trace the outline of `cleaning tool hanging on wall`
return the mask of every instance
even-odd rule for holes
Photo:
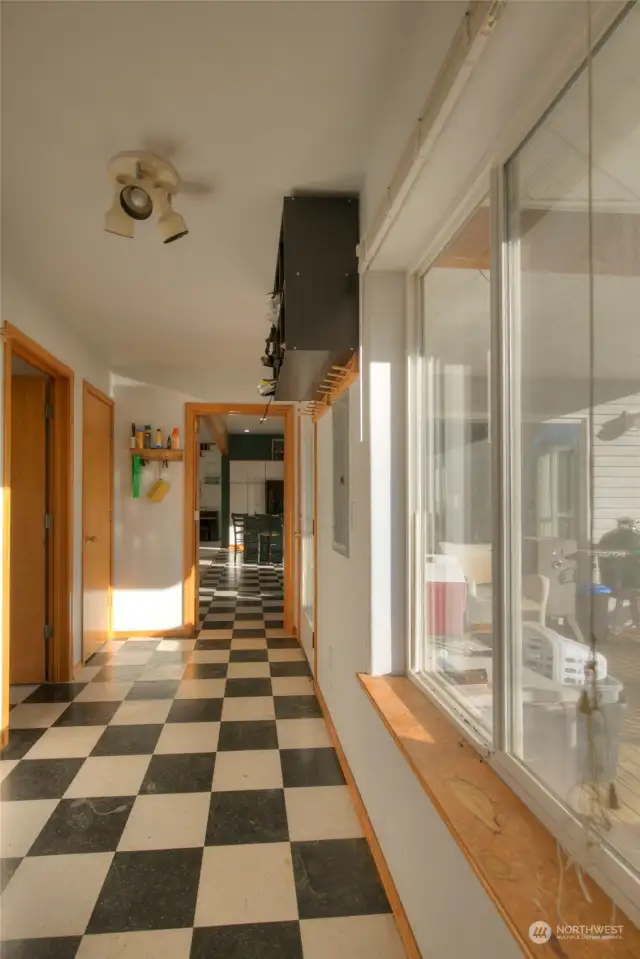
[[[140,498],[140,484],[142,469],[142,462],[141,457],[134,455],[132,458],[132,482],[133,498]]]
[[[151,486],[146,495],[149,500],[153,503],[161,503],[171,488],[169,483],[159,475],[158,480]],[[168,467],[168,464],[166,462],[162,464],[161,470]]]

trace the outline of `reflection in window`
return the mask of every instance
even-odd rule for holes
[[[582,73],[508,166],[510,262],[518,293],[514,304],[515,368],[521,372],[513,388],[517,445],[511,452],[519,477],[515,494],[516,583],[513,590],[513,750],[549,790],[586,817],[630,864],[640,869],[640,452],[640,325],[636,316],[640,294],[640,70],[637,53],[640,43],[640,9],[633,9],[593,60],[593,113],[589,116],[587,73]],[[589,157],[591,119],[593,152]]]
[[[489,435],[490,251],[488,200],[480,207],[435,262],[421,283],[424,332],[424,416],[426,439],[425,487],[423,493],[424,552],[422,584],[424,607],[417,653],[418,669],[445,684],[453,697],[473,716],[482,734],[488,739],[492,723],[492,485]]]

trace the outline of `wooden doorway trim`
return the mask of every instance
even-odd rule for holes
[[[185,482],[183,612],[184,628],[196,629],[199,620],[198,597],[198,571],[197,542],[195,534],[195,514],[197,503],[197,423],[200,416],[226,416],[234,414],[262,417],[265,413],[264,404],[240,404],[186,403],[185,408]],[[271,404],[266,412],[267,418],[284,418],[284,628],[293,635],[295,595],[295,553],[294,542],[295,512],[295,406],[291,404],[275,405]]]
[[[114,572],[114,461],[114,401],[87,381],[83,379],[83,431],[86,420],[85,414],[88,396],[93,396],[108,407],[110,415],[110,441],[109,445],[110,461],[109,480],[110,478],[109,499],[110,519],[109,544],[110,554],[109,558],[108,617],[108,639],[113,636],[113,594]],[[82,474],[82,542],[81,570],[84,575],[84,565],[86,544],[86,518],[85,501],[86,463],[84,453],[84,441],[83,443]],[[82,619],[84,630],[84,579],[82,574],[81,579],[81,597]],[[81,657],[84,662],[84,637],[83,639]]]
[[[71,608],[73,589],[73,575],[74,375],[72,370],[11,324],[6,322],[1,330],[4,344],[3,375],[3,489],[2,500],[3,566],[2,577],[3,599],[2,624],[2,714],[0,720],[0,732],[7,733],[9,715],[11,604],[10,552],[11,532],[11,423],[12,357],[17,356],[50,377],[52,382],[53,409],[51,443],[51,498],[54,523],[49,547],[51,551],[49,562],[52,636],[48,666],[50,680],[56,682],[70,682],[73,672],[73,626]]]

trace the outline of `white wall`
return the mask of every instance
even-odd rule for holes
[[[363,356],[361,383],[350,388],[350,462],[351,522],[350,557],[346,558],[332,549],[332,420],[329,412],[318,423],[318,681],[424,959],[455,959],[478,954],[478,942],[493,959],[514,959],[521,954],[497,911],[356,680],[356,673],[401,668],[406,630],[404,610],[406,564],[404,524],[405,498],[402,486],[405,388],[402,357],[404,284],[400,277],[383,275],[364,279]],[[389,384],[389,398],[380,394],[384,383]],[[366,406],[361,410],[361,389]],[[463,904],[464,922],[459,921]]]
[[[73,479],[74,567],[74,591],[72,599],[72,623],[74,643],[74,663],[81,659],[82,641],[82,444],[83,379],[108,394],[110,390],[110,376],[108,367],[94,351],[30,290],[14,269],[3,258],[2,267],[2,319],[11,323],[63,363],[71,368],[75,374],[74,419],[74,475]],[[0,403],[2,393],[0,370]],[[2,448],[2,439],[0,435],[0,451]]]
[[[160,474],[156,463],[144,467],[140,499],[132,499],[131,455],[128,442],[132,423],[161,428],[164,435],[177,425],[184,448],[184,404],[193,398],[186,395],[143,385],[134,385],[116,380],[114,384],[115,414],[115,550],[113,628],[121,632],[160,631],[181,627],[183,620],[184,462],[172,462],[162,475],[172,486],[162,503],[151,503],[144,494]]]

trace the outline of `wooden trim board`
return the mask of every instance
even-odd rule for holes
[[[198,623],[198,561],[194,519],[197,502],[197,421],[200,416],[227,416],[235,414],[246,416],[265,416],[264,404],[186,403],[185,408],[185,451],[184,539],[183,604],[184,628],[192,631]],[[268,418],[284,418],[284,489],[284,629],[293,635],[295,594],[295,539],[294,535],[295,511],[295,406],[291,404],[271,404],[265,412]]]
[[[388,731],[525,955],[531,959],[585,959],[596,956],[611,959],[629,959],[640,955],[640,930],[618,909],[613,909],[610,898],[583,872],[582,881],[591,898],[588,902],[576,871],[561,864],[557,842],[540,821],[454,727],[448,718],[406,677],[383,676],[377,677],[361,674],[357,678]],[[623,924],[625,937],[621,940],[551,939],[547,944],[533,944],[528,935],[530,925],[538,920],[576,925]],[[558,915],[559,891],[562,887],[562,918]]]
[[[114,512],[115,482],[114,474],[115,466],[114,432],[115,418],[115,405],[113,399],[108,396],[84,379],[83,384],[83,427],[84,429],[86,397],[89,393],[108,406],[110,410],[110,426],[111,430],[110,447],[110,565],[108,637],[112,638],[113,632],[114,554],[115,550],[114,523]],[[85,530],[85,498],[84,491],[85,487],[84,462],[83,457],[82,472],[82,552],[81,563],[84,570]],[[81,601],[84,602],[84,589],[82,585]]]
[[[178,637],[190,638],[194,633],[193,626],[183,626],[159,631],[157,630],[112,631],[111,639],[123,639],[145,637],[153,638]]]
[[[349,792],[392,910],[408,959],[421,959],[421,954],[406,915],[383,853],[342,747],[330,714],[317,681],[314,680],[315,691],[348,787]]]
[[[54,525],[50,546],[50,567],[52,571],[52,582],[50,615],[53,632],[48,666],[50,681],[69,682],[73,674],[73,626],[71,610],[74,565],[73,548],[74,408],[74,372],[10,323],[5,323],[1,333],[4,341],[3,381],[3,583],[2,678],[3,688],[0,730],[8,729],[9,712],[11,605],[10,553],[11,531],[11,415],[12,359],[14,354],[52,378],[53,395],[51,497]]]

